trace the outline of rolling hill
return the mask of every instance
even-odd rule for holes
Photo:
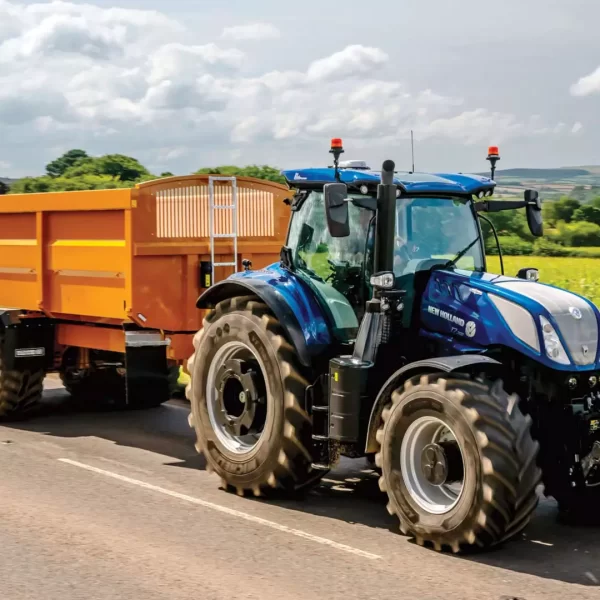
[[[500,169],[496,171],[495,179],[498,185],[496,194],[503,197],[522,196],[523,190],[527,188],[537,189],[547,199],[556,199],[565,195],[569,195],[581,201],[585,201],[600,195],[600,166],[589,165],[591,166],[575,166],[556,168],[524,168]],[[489,171],[480,173],[489,177]]]

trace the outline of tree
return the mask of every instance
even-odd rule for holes
[[[584,205],[574,211],[572,218],[572,222],[584,222],[593,223],[600,226],[600,208],[592,205]]]
[[[63,175],[66,171],[77,163],[85,160],[89,158],[88,154],[84,150],[74,149],[67,152],[57,159],[49,163],[46,167],[47,174],[52,177],[58,177]]]
[[[5,183],[1,181],[0,182],[0,195],[8,194],[10,190],[10,187]]]
[[[251,165],[246,167],[228,166],[222,166],[210,168],[203,168],[197,171],[196,174],[207,174],[228,176],[251,177],[262,179],[284,184],[287,182],[281,174],[279,169],[266,165]]]
[[[569,197],[563,197],[553,204],[554,219],[564,221],[568,223],[572,221],[574,212],[581,207],[581,203],[577,200]]]
[[[161,173],[160,177],[172,177],[174,176],[173,173],[169,172],[164,172],[162,173]]]
[[[38,177],[22,179],[11,186],[10,193],[30,193],[104,189],[127,188],[144,181],[157,178],[134,158],[119,154],[114,154],[97,157],[90,156],[82,151],[73,150],[59,158],[48,166],[48,170],[55,174]]]
[[[107,176],[120,181],[137,181],[143,177],[151,176],[149,171],[134,158],[119,154],[112,154],[99,157],[91,157],[82,161],[78,161],[64,172],[63,176],[70,179],[86,175]]]
[[[134,158],[119,154],[104,155],[97,160],[100,168],[101,174],[110,176],[121,181],[136,181],[143,177],[151,176],[149,171]]]
[[[567,246],[577,247],[580,246],[600,246],[600,226],[594,223],[578,222],[569,224],[563,224],[560,226],[561,232],[561,238]]]

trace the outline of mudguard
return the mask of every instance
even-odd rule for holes
[[[412,362],[404,366],[390,376],[380,390],[371,410],[367,433],[365,449],[366,453],[376,452],[377,444],[375,437],[383,409],[390,401],[392,393],[398,386],[400,382],[420,374],[446,372],[456,372],[465,371],[476,365],[481,365],[482,370],[489,371],[503,366],[500,362],[484,355],[472,354],[455,356],[439,357]]]
[[[220,301],[240,295],[255,295],[269,307],[284,329],[295,348],[302,364],[308,367],[312,364],[312,358],[322,352],[331,342],[329,327],[316,300],[308,286],[292,273],[275,264],[261,270],[237,273],[211,287],[201,295],[196,304],[198,308],[213,308]]]
[[[33,372],[52,367],[54,362],[54,332],[55,326],[53,321],[44,317],[35,317],[21,318],[23,311],[16,309],[0,307],[0,354],[2,361],[2,367],[7,370],[28,370]]]

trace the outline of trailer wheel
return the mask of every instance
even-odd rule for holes
[[[90,366],[83,369],[76,368],[79,349],[72,347],[67,350],[63,358],[63,363],[60,373],[61,380],[65,388],[79,405],[100,410],[140,410],[158,407],[170,398],[144,397],[143,401],[132,405],[127,403],[126,372],[124,356],[116,353],[109,353],[101,351],[90,351]],[[170,393],[174,394],[177,388],[178,367],[170,366],[168,376]],[[123,366],[101,366],[106,361],[115,363]]]
[[[197,450],[205,455],[208,469],[221,477],[224,487],[241,495],[247,492],[260,496],[275,488],[289,491],[303,489],[318,479],[320,474],[311,468],[311,421],[304,407],[304,394],[308,383],[301,373],[294,349],[285,339],[283,330],[266,305],[251,297],[239,297],[220,302],[204,320],[203,328],[194,338],[195,352],[188,364],[191,381],[186,392],[191,402],[190,426],[194,428],[197,436]]]
[[[30,415],[35,409],[37,404],[42,397],[45,374],[44,370],[41,370],[32,372],[28,371],[4,370],[2,366],[2,360],[0,356],[0,420],[14,420],[23,419]]]
[[[508,396],[500,382],[491,384],[464,379],[446,379],[440,375],[423,375],[408,381],[392,395],[392,403],[383,411],[383,424],[376,435],[381,447],[375,458],[382,470],[379,487],[389,495],[388,511],[399,518],[401,531],[417,540],[418,544],[431,546],[438,551],[449,549],[455,552],[476,548],[488,548],[513,537],[525,528],[538,503],[537,488],[542,473],[535,462],[539,446],[530,436],[531,418],[523,416],[516,403],[516,396]]]

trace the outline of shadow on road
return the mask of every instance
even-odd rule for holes
[[[205,461],[194,449],[195,436],[187,424],[188,409],[186,403],[175,401],[159,408],[145,411],[117,412],[92,412],[74,404],[64,389],[52,389],[45,392],[44,403],[35,418],[26,422],[6,425],[13,428],[66,438],[93,436],[111,441],[119,445],[138,448],[175,459],[165,465],[197,469],[205,469]],[[544,498],[522,538],[483,554],[464,556],[455,556],[456,560],[473,562],[555,580],[591,586],[600,585],[600,528],[578,528],[557,523],[555,502]],[[342,459],[341,464],[301,499],[276,499],[269,502],[286,509],[399,533],[397,519],[389,515],[386,509],[386,496],[379,491],[377,474],[370,469],[365,461]],[[257,498],[247,501],[266,502]]]
[[[562,525],[557,522],[557,510],[555,500],[543,498],[524,535],[517,539],[485,553],[459,556],[449,553],[453,558],[460,561],[468,561],[560,581],[590,586],[600,586],[600,527],[584,528]],[[289,509],[343,520],[349,523],[358,523],[399,533],[397,519],[389,515],[386,509],[387,496],[379,491],[377,474],[368,469],[364,461],[349,461],[328,475],[318,487],[307,496],[305,501],[278,501],[278,505]]]
[[[63,388],[45,390],[44,397],[35,414],[26,421],[6,423],[5,427],[40,433],[63,438],[94,437],[105,439],[121,446],[136,448],[174,458],[175,461],[166,465],[204,470],[206,464],[204,458],[194,449],[195,437],[187,422],[189,410],[187,403],[175,400],[166,405],[154,409],[137,411],[110,411],[95,410],[75,402]]]

